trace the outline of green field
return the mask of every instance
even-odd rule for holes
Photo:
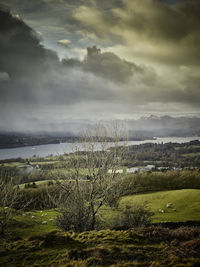
[[[120,201],[119,206],[123,208],[124,206],[129,205],[131,206],[135,203],[142,203],[146,202],[151,209],[155,214],[153,218],[155,222],[170,222],[194,220],[200,220],[200,190],[196,189],[187,189],[183,190],[178,190],[159,192],[145,194],[141,194],[123,197]],[[167,209],[166,205],[169,203],[172,203],[172,207]],[[164,210],[164,213],[159,212],[159,208],[160,209]]]
[[[151,209],[155,214],[153,217],[153,222],[175,222],[179,221],[200,220],[200,190],[193,190],[188,189],[184,190],[178,190],[159,192],[126,196],[120,199],[119,204],[119,209],[115,210],[108,207],[103,206],[100,213],[103,219],[108,222],[111,222],[113,217],[119,214],[120,210],[123,210],[126,205],[132,206],[136,203],[142,203],[146,202]],[[57,214],[57,210],[45,210],[41,211],[23,212],[21,211],[17,212],[11,225],[9,231],[14,231],[17,236],[27,237],[44,233],[47,233],[53,230],[56,230],[55,222]],[[166,207],[167,203],[172,203],[172,207],[168,208]],[[166,212],[160,213],[158,209],[162,209]],[[45,226],[41,223],[46,221]]]
[[[200,156],[200,152],[195,152],[197,153],[189,153],[183,154],[180,156],[185,157],[196,157]]]
[[[58,228],[55,225],[56,215],[57,217],[57,212],[54,210],[44,210],[40,211],[32,211],[30,212],[16,211],[14,216],[9,226],[8,232],[12,232],[15,236],[17,236],[21,238],[29,238],[27,237],[48,233]]]
[[[199,266],[200,262],[199,256],[200,228],[183,228],[172,230],[165,228],[157,228],[153,227],[147,228],[116,231],[107,229],[98,231],[89,231],[81,233],[68,232],[64,232],[58,229],[55,223],[56,222],[57,210],[41,210],[25,212],[21,211],[13,211],[14,215],[8,229],[8,238],[0,241],[0,266],[64,266],[68,267],[107,266],[119,267],[136,266]],[[200,190],[193,190],[187,189],[183,190],[166,191],[144,194],[133,195],[122,197],[119,202],[119,209],[115,210],[104,206],[101,211],[102,217],[106,220],[112,220],[112,217],[116,215],[127,205],[131,206],[137,203],[147,202],[149,206],[155,213],[153,220],[154,222],[175,221],[200,220]],[[167,209],[166,205],[168,202],[172,203],[172,207]],[[159,209],[166,210],[163,214],[159,213]]]

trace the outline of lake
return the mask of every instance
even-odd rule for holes
[[[13,148],[4,149],[0,149],[0,160],[6,159],[17,158],[21,157],[22,158],[30,158],[34,156],[41,157],[43,157],[51,155],[61,155],[65,153],[68,153],[73,152],[74,144],[75,143],[62,143],[58,144],[54,144],[40,145],[32,147],[32,146]],[[137,145],[147,143],[167,143],[171,142],[176,143],[182,143],[189,142],[193,140],[200,140],[200,137],[161,137],[163,138],[158,138],[155,140],[132,141],[130,141],[126,142],[126,145]],[[100,150],[100,145],[96,142],[96,150]],[[78,144],[77,143],[82,151],[82,144]],[[112,143],[107,143],[107,146],[112,146]],[[123,144],[123,142],[120,143]]]

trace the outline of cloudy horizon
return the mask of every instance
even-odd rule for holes
[[[199,48],[200,34],[200,2],[196,0],[92,0],[82,1],[62,0],[58,1],[52,0],[0,0],[0,17],[0,130],[34,127],[38,127],[50,123],[84,120],[98,121],[111,119],[129,119],[152,114],[178,116],[199,116],[200,88],[200,52]]]

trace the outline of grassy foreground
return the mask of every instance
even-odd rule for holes
[[[199,266],[200,262],[199,256],[200,238],[200,227],[192,228],[181,228],[174,230],[170,230],[166,228],[161,228],[149,227],[151,228],[132,229],[125,231],[106,230],[85,232],[78,234],[69,232],[65,233],[58,231],[54,231],[47,234],[43,234],[23,239],[10,237],[10,240],[1,241],[0,254],[0,266],[63,266],[67,267],[88,266],[147,266],[155,266],[159,267],[170,266]]]
[[[200,227],[183,227],[172,230],[165,228],[154,227],[116,231],[111,229],[96,231],[90,231],[81,233],[67,232],[60,231],[55,225],[55,219],[57,214],[56,210],[45,210],[28,212],[16,211],[13,219],[10,225],[9,234],[6,239],[0,240],[0,266],[67,266],[65,267],[88,266],[147,266],[178,266],[200,266]],[[200,220],[200,190],[177,190],[127,196],[120,199],[119,205],[122,210],[125,205],[130,206],[138,202],[148,202],[150,207],[155,213],[153,222],[175,221]],[[102,213],[105,219],[114,216],[116,212],[108,209],[103,209]],[[173,203],[170,208],[165,207],[169,203]],[[158,209],[163,209],[165,213],[160,213]]]

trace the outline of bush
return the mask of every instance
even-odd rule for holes
[[[81,232],[91,230],[91,223],[92,219],[91,216],[90,207],[87,205],[86,204],[82,205],[80,204],[76,208],[74,204],[73,207],[66,209],[61,210],[61,214],[57,216],[56,221],[56,225],[60,228],[66,231],[73,230],[71,231],[77,232]]]
[[[113,226],[118,227],[122,227],[127,229],[130,228],[138,227],[149,226],[151,223],[153,214],[146,205],[146,204],[141,205],[137,204],[133,205],[135,206],[129,207],[131,206],[126,206],[125,210],[119,215],[114,218],[113,222]]]
[[[52,181],[48,181],[48,184],[46,185],[50,186],[54,185],[54,182]]]

